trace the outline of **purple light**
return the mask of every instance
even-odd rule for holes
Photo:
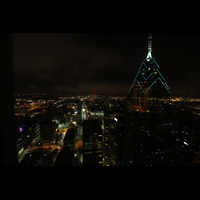
[[[19,131],[22,132],[23,130],[23,128],[21,127],[19,127]]]

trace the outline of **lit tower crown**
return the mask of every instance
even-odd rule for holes
[[[149,33],[148,36],[148,52],[146,60],[149,61],[152,59],[152,33]]]
[[[165,79],[160,72],[160,67],[152,56],[151,51],[152,53],[152,35],[150,32],[148,35],[148,53],[145,61],[144,59],[142,63],[140,66],[133,83],[129,91],[129,96],[131,96],[136,99],[136,93],[139,91],[146,95],[145,97],[150,95],[152,99],[153,98],[163,98],[167,97],[171,94],[169,86],[167,84]]]

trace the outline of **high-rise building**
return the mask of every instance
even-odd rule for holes
[[[104,123],[103,144],[103,166],[121,166],[123,162],[123,147],[124,127],[124,114],[125,102],[120,100],[115,99],[108,102],[107,102],[109,106],[105,109],[104,118]]]
[[[127,107],[125,121],[124,146],[124,165],[142,165],[146,166],[157,165],[169,165],[171,157],[170,158],[171,150],[171,128],[172,126],[171,115],[169,111],[170,89],[160,71],[160,67],[152,56],[152,34],[148,34],[148,53],[146,59],[142,63],[139,68],[138,72],[130,89],[128,93],[127,100]]]
[[[25,154],[28,150],[34,146],[34,144],[40,140],[40,125],[37,120],[29,119],[25,119],[27,120],[17,120],[15,130],[17,138],[17,142],[18,158],[18,162],[19,162],[24,158]]]
[[[85,119],[86,121],[86,113],[85,102],[83,101],[81,112],[81,115],[82,123]]]
[[[102,129],[98,122],[98,120],[85,120],[83,123],[83,166],[102,166],[102,153],[103,155],[102,146]]]
[[[200,162],[199,158],[200,158],[200,124],[200,111],[196,103],[196,102],[191,101],[191,102],[186,101],[182,100],[184,101],[179,101],[171,103],[171,108],[173,116],[173,136],[174,140],[173,141],[174,145],[173,152],[173,165],[178,166],[193,166],[198,165],[199,167]]]

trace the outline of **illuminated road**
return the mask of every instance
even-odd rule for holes
[[[40,142],[36,145],[31,148],[30,149],[27,153],[32,154],[35,152],[41,152],[41,157],[35,165],[36,166],[54,166],[55,162],[59,152],[62,150],[63,146],[63,142],[66,132],[69,129],[62,129],[64,130],[60,130],[60,132],[55,134],[55,138],[53,142],[51,143],[45,143],[44,145],[40,145]]]
[[[54,135],[54,138],[52,142],[47,143],[43,143],[39,141],[33,143],[27,151],[25,157],[26,155],[26,158],[24,162],[22,162],[23,165],[34,166],[54,166],[55,163],[58,155],[61,151],[63,147],[64,143],[64,139],[67,131],[68,129],[73,127],[72,123],[70,123],[68,127],[68,128],[59,129],[59,133],[57,133],[58,129]],[[81,166],[82,164],[82,139],[81,137],[77,137],[76,148],[74,163],[77,166]],[[28,163],[25,162],[27,161]]]

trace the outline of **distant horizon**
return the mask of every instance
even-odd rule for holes
[[[148,43],[148,33],[13,33],[13,62],[14,84],[14,90],[17,93],[44,93],[67,94],[76,95],[81,94],[91,94],[95,89],[97,94],[110,95],[120,95],[127,96],[135,77],[142,62],[147,57]],[[170,88],[171,96],[180,96],[197,98],[200,97],[200,80],[197,74],[200,74],[199,61],[199,53],[200,40],[199,33],[153,33],[152,46],[152,56],[160,67],[160,72],[165,78],[167,83]]]
[[[57,96],[82,96],[95,95],[91,93],[89,94],[72,94],[56,93],[43,93],[39,92],[33,93],[26,93],[18,92],[14,92],[15,96],[16,94],[23,95],[47,95],[52,96],[50,95]],[[171,95],[170,98],[176,97],[189,98],[200,98],[200,96],[196,97],[188,95]],[[117,95],[111,94],[95,94],[96,97],[96,95],[99,96],[97,95],[108,96],[122,96],[124,97],[128,95],[116,94]]]

